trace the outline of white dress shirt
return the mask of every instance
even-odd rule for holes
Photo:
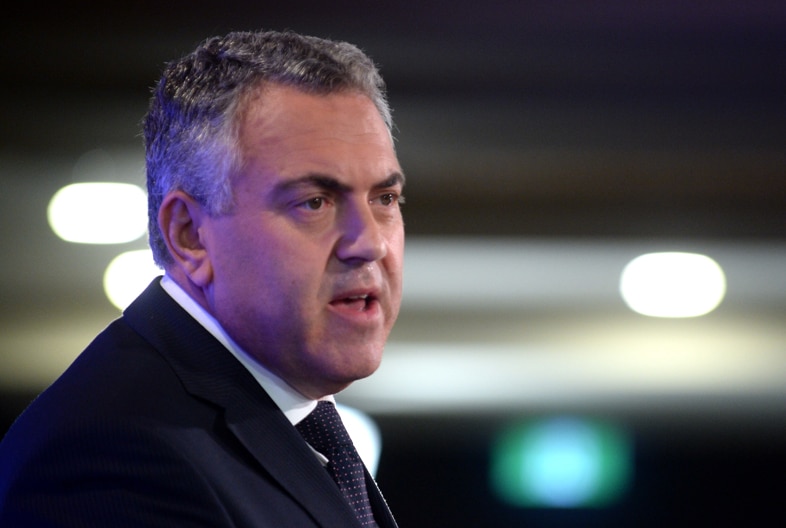
[[[161,286],[171,297],[212,335],[231,352],[234,357],[246,368],[281,410],[293,425],[298,423],[310,413],[317,406],[317,401],[305,397],[254,359],[239,346],[225,331],[215,318],[211,315],[187,294],[175,281],[165,274],[161,281]],[[323,399],[335,402],[331,395]]]

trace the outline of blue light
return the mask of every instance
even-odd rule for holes
[[[492,483],[499,496],[507,502],[520,506],[565,508],[607,505],[618,499],[628,484],[630,473],[630,450],[627,438],[620,429],[608,424],[570,418],[554,418],[516,425],[503,432],[492,454]]]

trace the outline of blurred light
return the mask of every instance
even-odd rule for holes
[[[49,203],[47,213],[49,224],[53,231],[62,239],[70,242],[94,244],[110,244],[130,242],[145,234],[147,222],[146,192],[137,185],[123,183],[101,182],[86,182],[68,185],[55,193]]]
[[[154,263],[150,249],[125,252],[114,258],[107,267],[104,276],[104,287],[105,293],[112,304],[122,310],[126,308],[148,285],[155,277],[163,273]]]
[[[555,418],[516,425],[506,430],[500,436],[492,454],[492,483],[495,491],[503,500],[516,506],[569,508],[574,507],[600,507],[609,505],[619,499],[629,484],[631,460],[629,441],[622,430],[612,425],[577,419]]]
[[[657,317],[670,317],[674,318],[699,316],[709,313],[721,303],[726,291],[726,280],[723,270],[715,261],[704,255],[689,253],[668,252],[646,254],[636,258],[624,268],[620,283],[620,291],[624,300],[631,309],[640,314]]]
[[[358,453],[372,476],[376,475],[377,470],[381,453],[381,435],[378,427],[370,416],[354,408],[341,405],[337,405],[337,410],[346,429],[352,440]]]

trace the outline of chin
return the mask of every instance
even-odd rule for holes
[[[342,372],[337,373],[342,380],[348,385],[353,382],[371,376],[380,366],[382,358],[382,350],[376,350],[369,351],[365,351],[359,356],[354,356],[354,361],[350,364],[346,365]]]

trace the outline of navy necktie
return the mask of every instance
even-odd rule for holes
[[[333,403],[325,401],[320,401],[315,409],[302,421],[295,426],[305,440],[316,450],[328,458],[327,469],[354,510],[362,526],[376,527],[366,488],[364,466],[349,436]]]

